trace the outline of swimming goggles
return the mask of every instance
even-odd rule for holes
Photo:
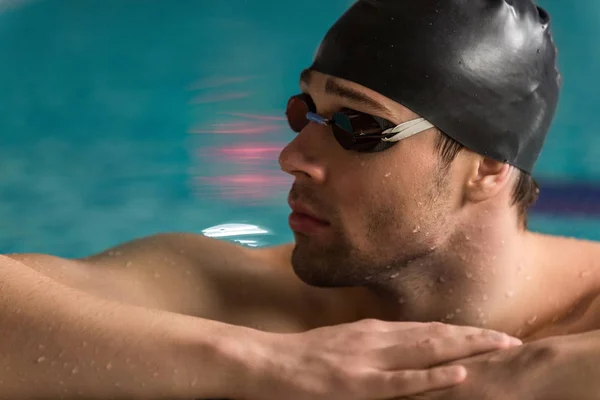
[[[331,127],[334,136],[337,141],[344,149],[362,152],[374,152],[387,148],[401,140],[431,128],[432,124],[423,118],[419,118],[396,125],[382,118],[353,110],[349,109],[344,109],[333,114],[332,118],[326,118],[316,113],[316,107],[311,97],[305,93],[290,97],[287,104],[286,113],[287,119],[291,129],[298,133],[311,122]],[[388,144],[382,148],[382,142]]]

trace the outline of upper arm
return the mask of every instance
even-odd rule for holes
[[[25,264],[64,284],[97,296],[140,306],[222,321],[228,323],[276,331],[296,330],[311,324],[310,319],[315,317],[315,309],[325,314],[324,290],[310,287],[296,277],[290,265],[291,246],[287,245],[263,249],[252,249],[228,242],[190,234],[161,234],[132,241],[83,259],[68,260],[45,255],[21,255]]]

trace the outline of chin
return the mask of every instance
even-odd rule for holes
[[[293,269],[298,278],[308,285],[316,287],[327,288],[355,286],[357,283],[347,277],[347,272],[344,268],[345,263],[342,261],[338,261],[336,257],[331,257],[326,250],[318,249],[309,249],[308,246],[296,244],[293,251],[291,260]],[[335,258],[336,262],[332,262]]]

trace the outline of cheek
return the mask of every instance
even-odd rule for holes
[[[336,180],[336,202],[339,206],[340,217],[343,228],[350,236],[358,236],[365,238],[367,234],[380,236],[387,235],[391,231],[400,229],[407,218],[407,211],[415,209],[411,202],[414,196],[406,178],[393,168],[375,168],[365,163],[361,167],[360,160],[357,169],[352,173],[345,174]]]

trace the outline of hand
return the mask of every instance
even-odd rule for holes
[[[396,323],[373,320],[365,320],[359,322],[317,329],[299,334],[277,335],[267,333],[264,354],[267,362],[253,361],[254,371],[252,382],[234,397],[249,400],[325,400],[363,400],[393,398],[457,385],[466,378],[465,368],[459,365],[433,367],[442,363],[467,357],[474,354],[512,347],[521,342],[504,334],[471,327],[462,327],[432,323]]]
[[[525,399],[556,400],[575,399],[580,400],[597,399],[600,392],[600,332],[591,332],[584,334],[548,338],[515,348],[489,353],[458,361],[462,365],[467,368],[468,377],[461,385],[438,391],[414,396],[402,397],[403,400],[519,400]]]

